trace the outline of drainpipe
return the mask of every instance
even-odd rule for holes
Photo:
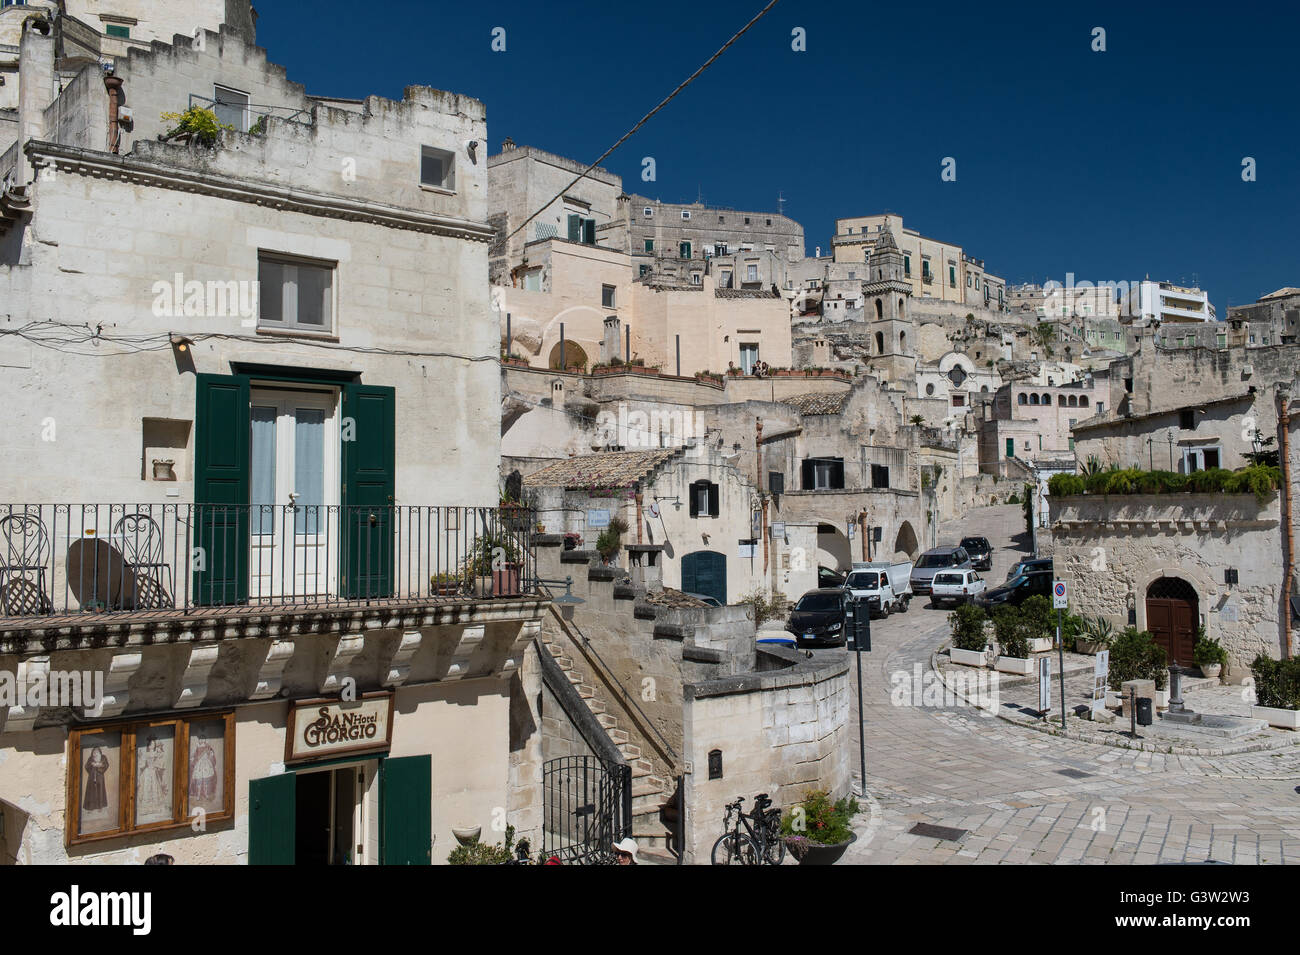
[[[109,104],[109,114],[108,141],[109,151],[113,154],[118,154],[120,146],[120,136],[119,113],[123,83],[122,78],[107,72],[104,77],[104,84],[108,94]]]
[[[1290,659],[1293,654],[1290,599],[1294,572],[1294,535],[1292,519],[1290,452],[1289,447],[1290,395],[1288,390],[1279,387],[1278,442],[1282,482],[1283,561],[1284,573],[1282,592],[1282,608],[1280,621],[1282,630],[1282,649],[1284,658]]]
[[[643,544],[643,492],[641,487],[637,484],[635,492],[636,526],[637,530],[636,535],[636,540],[637,544]]]
[[[756,416],[756,482],[758,486],[758,492],[761,503],[760,532],[763,549],[763,573],[766,579],[769,567],[769,548],[770,544],[767,529],[767,502],[764,496],[762,486],[763,467],[762,452],[762,422],[761,417]]]

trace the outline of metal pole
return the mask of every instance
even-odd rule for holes
[[[676,376],[681,378],[681,362],[680,339],[680,334],[675,335],[676,351]]]
[[[630,351],[630,324],[625,325],[625,354],[624,358],[625,364],[630,363],[631,356]]]
[[[1065,675],[1063,658],[1062,621],[1062,610],[1058,607],[1056,637],[1061,686],[1060,692],[1061,704],[1062,728],[1064,734],[1066,728]]]
[[[560,324],[560,370],[562,371],[566,370],[565,351],[565,325],[562,321]]]
[[[511,353],[510,349],[512,337],[511,332],[511,328],[512,320],[511,313],[507,312],[506,319],[506,357],[509,358]]]

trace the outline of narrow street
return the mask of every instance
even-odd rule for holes
[[[957,862],[1168,863],[1213,861],[1239,864],[1300,862],[1300,752],[1259,753],[1211,758],[1156,754],[1062,739],[1009,724],[968,707],[948,708],[891,705],[892,675],[928,671],[931,653],[948,635],[947,612],[928,608],[928,601],[916,600],[908,613],[873,622],[871,654],[864,659],[865,723],[868,790],[879,810],[859,817],[859,837],[844,862],[877,864]],[[1023,518],[1019,505],[974,509],[962,523],[943,528],[943,542],[970,532],[987,536],[995,548],[993,571],[985,575],[993,583],[1003,580],[1023,540]],[[918,821],[969,831],[956,842],[907,833]],[[859,742],[854,737],[853,756],[856,775]]]

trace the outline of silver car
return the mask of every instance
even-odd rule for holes
[[[923,553],[914,564],[910,579],[911,588],[914,595],[930,595],[932,587],[932,580],[936,573],[946,570],[973,569],[973,565],[969,555],[961,546],[948,545],[931,549]]]

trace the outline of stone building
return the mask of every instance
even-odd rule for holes
[[[738,252],[769,252],[790,263],[804,258],[804,230],[800,224],[781,214],[744,211],[710,206],[700,203],[669,203],[632,194],[620,198],[619,209],[623,250],[630,254],[637,266],[645,265],[652,274],[674,260],[679,263],[733,255]]]
[[[1270,344],[1269,338],[1273,344],[1296,344],[1300,339],[1300,288],[1286,287],[1260,297],[1254,304],[1228,307],[1228,322],[1243,322],[1249,327],[1248,338],[1254,336],[1256,340],[1248,340],[1247,344]],[[1255,327],[1265,323],[1268,327],[1267,333],[1261,329]]]
[[[540,787],[533,769],[536,716],[518,690],[525,649],[539,631],[545,599],[533,590],[526,526],[496,510],[500,442],[498,336],[485,293],[489,240],[483,104],[452,93],[412,86],[400,102],[373,96],[344,108],[314,100],[244,34],[252,13],[245,2],[240,26],[195,17],[172,42],[131,47],[107,73],[96,61],[62,77],[55,52],[82,27],[67,16],[26,10],[20,51],[20,138],[0,158],[9,218],[0,222],[0,300],[8,330],[0,355],[0,392],[10,413],[0,452],[24,466],[7,470],[0,533],[8,558],[0,572],[0,674],[35,683],[81,672],[98,681],[97,700],[31,699],[0,711],[0,859],[24,862],[138,862],[161,849],[183,863],[444,861],[456,828],[512,821],[525,833],[541,829]],[[234,127],[205,144],[161,116],[225,92]],[[144,23],[169,22],[183,4],[122,3]],[[513,558],[496,579],[481,555],[497,546]]]
[[[1009,477],[1022,475],[1025,465],[1033,466],[1047,460],[1074,459],[1077,455],[1072,428],[1106,409],[1110,394],[1109,384],[1102,378],[1090,378],[1059,385],[1046,385],[1031,381],[1016,381],[1005,384],[997,390],[992,401],[984,405],[984,418],[979,422],[981,471]]]

